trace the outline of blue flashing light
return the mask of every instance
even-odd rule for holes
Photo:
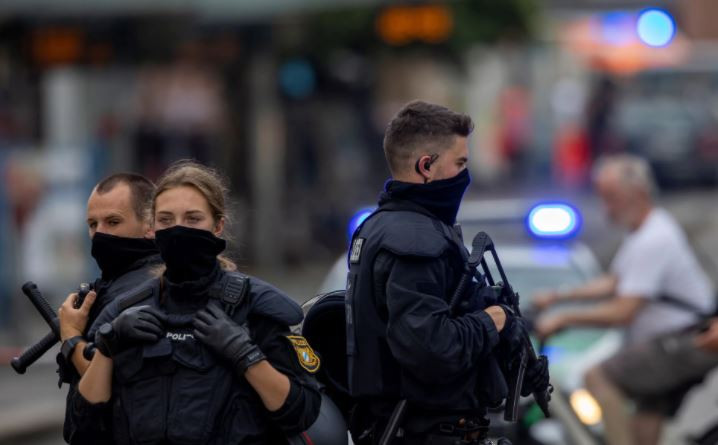
[[[668,45],[674,39],[676,32],[676,25],[674,19],[667,11],[656,8],[651,8],[645,10],[640,13],[637,22],[637,33],[640,40],[647,45],[653,47],[663,47]]]
[[[562,203],[547,203],[534,206],[529,213],[527,219],[527,227],[530,233],[538,238],[557,239],[565,239],[570,238],[577,234],[581,224],[579,212],[570,205]]]
[[[363,222],[374,212],[375,208],[371,207],[361,208],[358,212],[357,211],[354,215],[350,220],[348,227],[348,239],[351,240],[355,231],[359,226]]]

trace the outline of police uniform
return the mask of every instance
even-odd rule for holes
[[[303,315],[298,305],[274,287],[258,279],[217,269],[212,275],[194,282],[172,283],[165,279],[155,279],[128,293],[109,305],[94,325],[94,329],[131,306],[150,305],[167,312],[166,335],[156,343],[137,345],[114,355],[113,398],[106,404],[91,404],[80,396],[74,407],[73,415],[85,430],[112,428],[116,444],[262,444],[285,443],[287,436],[306,430],[317,417],[320,405],[320,393],[313,375],[320,367],[319,359],[302,337],[291,335],[288,326],[301,322]],[[246,322],[252,337],[273,367],[290,379],[290,392],[284,405],[277,412],[269,412],[249,383],[193,336],[192,319],[197,311],[213,300],[221,304],[238,325]],[[111,411],[112,425],[102,424],[102,412]]]
[[[463,271],[467,253],[457,232],[420,205],[383,194],[379,208],[355,232],[349,254],[349,270],[346,296],[348,379],[351,395],[360,400],[351,426],[355,441],[363,436],[376,443],[393,408],[401,398],[410,402],[403,437],[415,436],[421,439],[436,433],[449,432],[462,419],[482,419],[488,405],[499,402],[506,394],[506,386],[493,353],[500,339],[492,318],[482,310],[491,304],[474,297],[472,305],[464,305],[456,317],[449,314],[449,302]]]
[[[88,331],[101,312],[115,297],[136,287],[151,278],[151,272],[163,263],[156,249],[149,250],[140,252],[137,259],[119,275],[105,275],[94,282],[93,287],[97,296],[95,301],[89,313],[85,338],[90,340],[95,337],[89,335]],[[63,434],[65,441],[71,444],[93,444],[112,443],[110,436],[101,434],[88,437],[78,430],[71,415],[72,408],[78,395],[77,386],[80,377],[71,362],[59,352],[57,359],[61,383],[68,383],[69,387],[66,399],[66,407]]]

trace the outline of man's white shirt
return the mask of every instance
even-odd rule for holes
[[[668,212],[660,208],[654,208],[639,228],[625,238],[610,266],[611,273],[617,277],[617,296],[622,297],[637,296],[648,300],[639,311],[635,319],[627,328],[627,343],[647,340],[663,333],[683,328],[699,321],[697,312],[659,300],[665,296],[682,301],[687,306],[708,313],[713,311],[715,303],[713,286],[697,260],[680,226]]]

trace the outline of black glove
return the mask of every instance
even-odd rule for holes
[[[148,305],[132,307],[125,310],[112,322],[103,324],[97,331],[95,335],[95,345],[103,354],[109,357],[128,348],[134,344],[144,342],[155,342],[159,340],[165,331],[163,326],[166,321],[166,315],[157,309]]]
[[[535,392],[543,392],[548,388],[550,376],[549,377],[548,361],[546,355],[540,355],[537,361],[527,367],[521,392],[521,395],[525,397]]]
[[[194,328],[194,335],[211,350],[218,355],[228,360],[240,373],[244,374],[249,367],[266,358],[260,349],[254,343],[246,326],[241,326],[234,322],[216,303],[210,303],[207,307],[199,311],[193,320]]]
[[[522,317],[516,317],[511,309],[502,305],[506,315],[506,322],[500,334],[501,346],[502,353],[510,363],[515,359],[519,358],[519,353],[525,347],[525,342],[528,337],[527,323]]]

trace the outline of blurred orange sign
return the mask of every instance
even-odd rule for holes
[[[450,9],[443,5],[421,5],[419,6],[397,6],[384,9],[378,16],[376,20],[376,29],[378,34],[386,43],[396,46],[406,45],[414,41],[421,41],[432,44],[440,43],[448,39],[453,29],[453,19]]]
[[[32,52],[34,60],[38,63],[46,66],[51,65],[71,63],[79,61],[83,55],[84,45],[84,34],[80,29],[69,27],[52,27],[48,28],[42,28],[35,31],[32,36]]]

